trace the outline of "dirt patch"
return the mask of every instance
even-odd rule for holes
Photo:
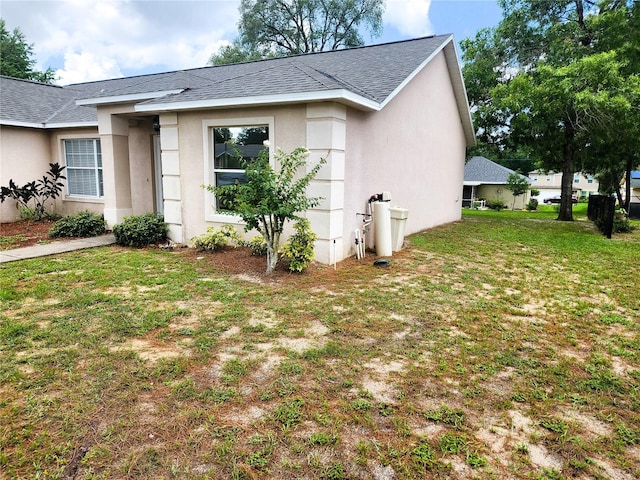
[[[0,250],[5,250],[25,247],[43,243],[47,243],[64,240],[59,238],[50,238],[48,233],[55,222],[46,220],[40,221],[21,220],[16,222],[6,223],[0,223]]]
[[[142,359],[151,363],[154,363],[163,358],[171,358],[190,354],[190,351],[176,344],[169,344],[165,345],[158,342],[154,342],[143,339],[134,339],[124,344],[110,347],[110,351],[122,351],[131,350],[137,353],[140,357]]]

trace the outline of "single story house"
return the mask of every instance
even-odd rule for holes
[[[61,86],[47,85],[4,77],[0,79],[0,185],[6,185],[10,177],[19,184],[42,177],[51,161],[66,165],[66,186],[58,205],[58,213],[69,214],[88,209],[103,214],[109,226],[122,222],[126,216],[151,212],[163,213],[171,239],[184,244],[210,227],[232,222],[242,231],[241,219],[216,212],[216,198],[201,186],[222,183],[244,176],[240,164],[220,149],[232,137],[245,153],[257,150],[266,144],[289,151],[301,146],[309,149],[311,166],[323,157],[327,160],[310,187],[309,195],[323,197],[321,204],[305,213],[318,237],[316,259],[324,263],[339,261],[355,252],[353,232],[361,226],[370,196],[386,191],[391,192],[393,205],[410,210],[405,232],[409,234],[461,218],[461,193],[466,147],[475,145],[475,136],[453,36],[444,35],[343,50]],[[1,207],[1,222],[16,220],[16,209],[6,201]]]
[[[562,172],[535,170],[528,173],[528,176],[531,181],[531,188],[539,190],[541,194],[537,197],[540,203],[550,198],[561,196],[561,188]],[[580,172],[575,172],[572,185],[572,194],[579,198],[586,198],[590,195],[594,194],[598,194],[599,186],[599,182],[594,176]]]
[[[521,209],[525,208],[530,199],[530,191],[527,192],[514,198],[510,190],[507,189],[509,175],[518,173],[510,169],[481,156],[473,156],[466,164],[464,170],[463,195],[463,206],[471,208],[484,205],[485,201],[501,201],[509,208],[516,208]],[[525,176],[518,174],[521,177],[528,180]]]

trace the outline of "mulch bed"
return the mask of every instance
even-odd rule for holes
[[[214,270],[224,274],[241,275],[259,282],[284,282],[288,284],[303,284],[312,279],[316,282],[330,282],[335,279],[335,267],[313,262],[304,273],[295,273],[289,272],[285,261],[281,259],[272,275],[266,275],[266,258],[252,255],[249,247],[227,247],[221,251],[213,252],[202,252],[194,248],[180,247],[172,247],[168,249],[177,255],[183,256],[205,268]],[[10,247],[4,246],[0,243],[0,249],[19,248],[44,243],[69,240],[65,238],[50,238],[48,233],[54,222],[50,221],[22,221],[0,224],[0,238],[14,237]],[[338,270],[346,268],[352,269],[370,266],[376,256],[370,253],[367,258],[359,261],[352,257],[347,258],[337,265]],[[166,245],[153,245],[146,248],[167,248]],[[400,251],[393,256],[403,256]]]
[[[20,221],[0,224],[0,238],[13,237],[12,248],[18,248],[30,246],[40,243],[65,240],[60,238],[50,238],[48,233],[55,222],[46,220],[38,221],[22,220]]]

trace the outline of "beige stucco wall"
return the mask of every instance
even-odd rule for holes
[[[16,184],[21,186],[28,182],[41,178],[49,169],[49,164],[51,160],[51,153],[49,139],[49,132],[41,129],[10,127],[11,126],[0,126],[0,186],[7,186],[12,178]],[[0,222],[11,222],[19,219],[19,213],[15,201],[7,200],[0,205]],[[59,203],[55,208],[60,209],[61,205]]]
[[[507,209],[513,209],[520,210],[525,208],[530,199],[530,191],[528,191],[524,194],[516,197],[515,202],[512,193],[507,189],[505,185],[481,185],[477,187],[477,198],[487,200],[485,201],[501,200]]]
[[[165,202],[165,217],[170,224],[173,219],[181,220],[181,226],[171,225],[174,238],[186,243],[196,236],[204,233],[209,226],[219,227],[223,222],[236,224],[239,231],[243,232],[243,226],[231,216],[215,216],[213,210],[205,203],[206,193],[202,186],[211,183],[212,179],[207,175],[209,162],[205,149],[205,142],[210,141],[207,133],[212,125],[221,126],[243,123],[250,125],[257,119],[271,119],[274,128],[270,131],[271,147],[278,147],[286,151],[305,145],[305,105],[298,106],[185,112],[161,116],[161,131],[165,198],[170,198],[169,202]]]
[[[353,250],[353,231],[361,226],[362,217],[356,217],[357,213],[365,212],[366,202],[372,194],[390,191],[392,198],[391,205],[409,209],[406,227],[407,234],[461,219],[461,202],[466,144],[462,126],[443,53],[441,53],[421,72],[381,111],[367,114],[349,108],[347,120],[347,144],[346,153],[344,230],[351,240],[344,245],[351,254]]]
[[[0,130],[0,185],[7,185],[10,178],[20,185],[42,177],[48,169],[48,163],[65,164],[63,143],[64,139],[89,138],[100,138],[97,128],[73,128],[46,130],[2,126]],[[129,175],[119,175],[113,190],[117,191],[120,198],[117,203],[118,208],[128,209],[134,214],[141,214],[155,211],[154,198],[153,160],[152,137],[154,133],[151,118],[130,118],[123,116],[118,119],[123,129],[123,134],[116,137],[115,142],[118,160],[128,157],[128,163],[123,163]],[[68,196],[66,186],[56,204],[56,212],[61,215],[68,215],[87,210],[102,214],[105,207],[104,199],[81,198]],[[0,207],[0,222],[13,221],[19,218],[15,202],[5,201]],[[103,143],[103,156],[111,150]],[[108,114],[102,117],[107,118]]]
[[[10,178],[20,185],[41,178],[49,169],[49,163],[58,163],[65,166],[63,140],[69,138],[98,138],[97,130],[93,128],[74,128],[51,130],[11,127],[2,126],[0,130],[0,185],[7,186]],[[65,186],[61,195],[56,201],[55,212],[60,215],[72,214],[85,210],[90,210],[102,214],[103,204],[102,200],[94,200],[76,199],[69,197]],[[5,201],[0,207],[0,222],[19,220],[18,211],[15,207],[15,202]]]

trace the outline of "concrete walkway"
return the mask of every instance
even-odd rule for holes
[[[42,244],[10,250],[0,251],[0,263],[3,263],[52,255],[78,250],[114,244],[115,240],[113,233],[101,236],[76,239],[64,241],[58,241],[46,244]]]

